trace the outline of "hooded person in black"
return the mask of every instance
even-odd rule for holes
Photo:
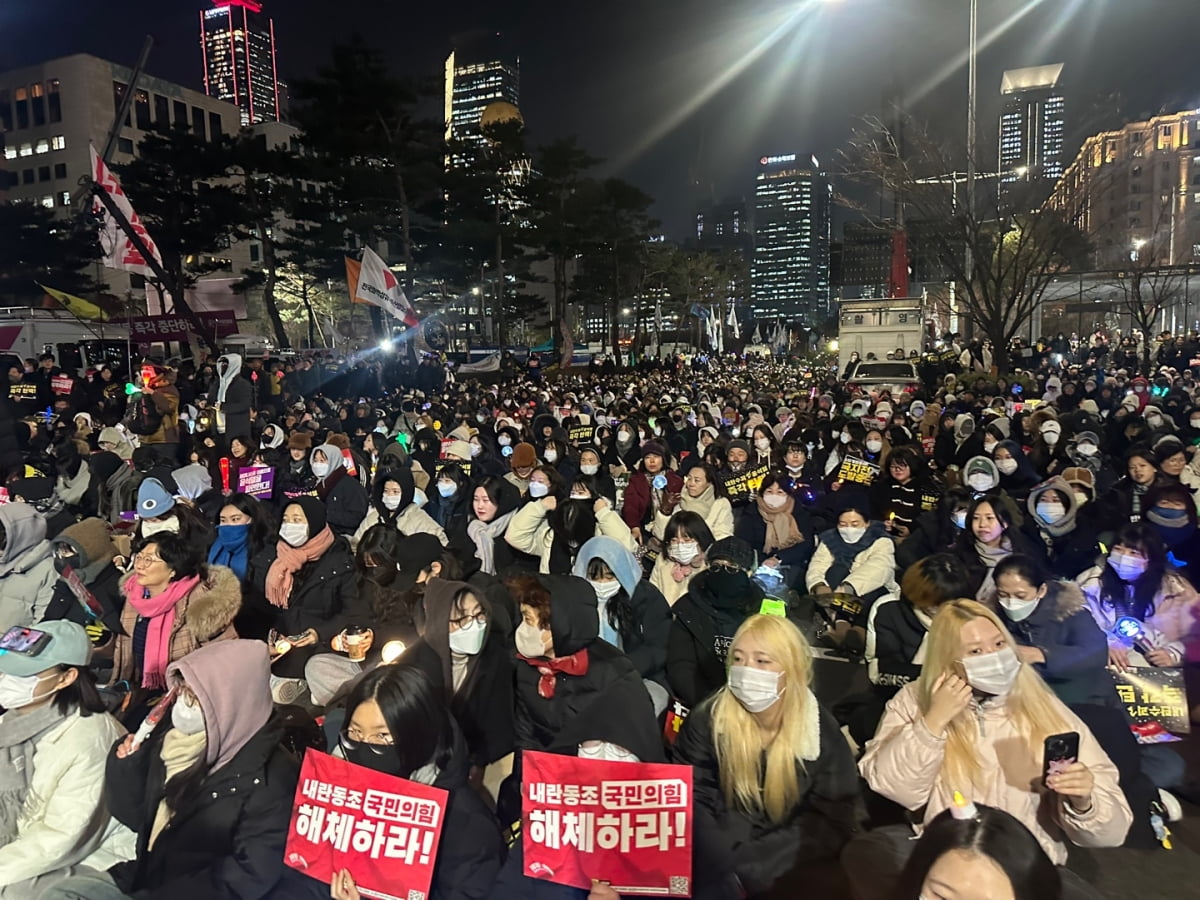
[[[709,567],[693,578],[687,594],[676,603],[672,610],[675,617],[670,630],[667,653],[667,677],[673,696],[686,706],[692,707],[726,683],[725,659],[734,634],[747,615],[758,612],[764,593],[749,577],[754,564],[754,552],[744,540],[731,537],[713,543],[708,552]]]
[[[106,523],[98,518],[88,518],[68,527],[51,540],[55,568],[60,576],[43,620],[66,619],[85,626],[98,619],[108,632],[121,633],[120,619],[125,600],[119,585],[121,573],[112,562],[116,552]],[[78,578],[82,593],[68,581],[67,568]],[[94,613],[93,607],[99,607],[100,613]]]
[[[507,635],[512,631],[506,610],[492,606],[485,594],[464,582],[433,578],[426,583],[423,600],[424,629],[421,638],[407,650],[397,663],[421,667],[437,690],[441,692],[466,741],[472,767],[480,769],[513,751],[513,658]]]

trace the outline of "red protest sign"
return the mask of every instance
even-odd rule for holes
[[[691,766],[599,761],[526,750],[523,754],[522,817],[524,872],[528,876],[579,888],[589,888],[594,878],[608,883],[620,894],[690,897],[693,825],[692,772]]]
[[[285,849],[284,863],[328,884],[335,872],[348,868],[361,895],[385,900],[409,900],[428,896],[448,797],[448,792],[377,772],[310,749],[305,755]]]
[[[74,386],[74,379],[68,375],[56,375],[51,377],[51,390],[57,396],[67,396],[72,393]]]

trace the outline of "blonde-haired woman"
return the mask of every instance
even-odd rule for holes
[[[890,700],[874,739],[868,743],[859,768],[872,789],[911,810],[924,809],[925,822],[953,804],[953,793],[1006,811],[1027,826],[1058,867],[1066,863],[1068,841],[1082,847],[1114,847],[1122,845],[1133,818],[1118,784],[1118,772],[1086,727],[1017,655],[1015,643],[995,614],[974,600],[958,599],[942,605],[934,615],[921,674]],[[912,848],[911,831],[905,826],[880,829],[852,843],[844,855],[845,867],[859,899],[891,897],[896,878]],[[1042,782],[1044,738],[1066,732],[1079,733],[1078,761]],[[1088,884],[1063,869],[1064,898],[1096,896]]]
[[[675,745],[676,761],[694,766],[695,813],[697,822],[696,883],[737,885],[752,897],[768,890],[787,875],[790,881],[802,871],[805,885],[840,879],[834,862],[860,821],[861,801],[857,775],[849,748],[831,714],[821,706],[809,688],[812,655],[800,631],[785,618],[757,614],[747,619],[735,633],[727,659],[727,683],[690,713]]]

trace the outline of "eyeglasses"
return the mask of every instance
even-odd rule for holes
[[[718,562],[719,563],[710,563],[709,570],[719,573],[731,574],[743,571],[740,567],[734,564]]]
[[[468,615],[458,618],[450,618],[449,623],[460,629],[467,626],[473,621],[481,625],[487,625],[487,615],[485,611],[481,610],[473,615]]]
[[[148,555],[146,552],[141,552],[134,555],[133,560],[135,565],[140,564],[148,565],[154,563],[162,562],[161,557]]]
[[[383,748],[394,746],[394,741],[390,732],[381,732],[370,735],[365,735],[352,725],[340,732],[339,739],[348,749],[356,749],[360,747],[367,747],[377,754],[382,755],[387,751]]]

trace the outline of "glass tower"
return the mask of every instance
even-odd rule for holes
[[[240,107],[242,126],[280,119],[279,92],[273,23],[256,0],[214,0],[213,8],[201,11],[200,16],[205,92],[209,95],[232,103]]]

